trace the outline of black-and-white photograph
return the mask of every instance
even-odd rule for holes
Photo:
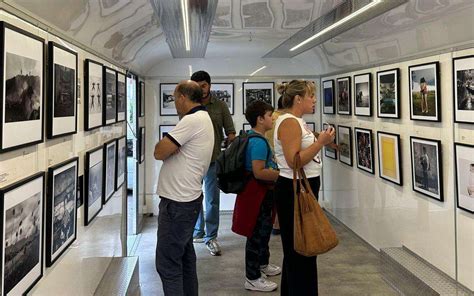
[[[368,172],[374,174],[374,163],[373,144],[372,131],[367,129],[355,128],[355,139],[357,163],[357,167],[360,169]]]
[[[458,208],[474,214],[474,145],[463,144],[459,143],[455,143],[455,159],[456,171],[457,203]]]
[[[323,109],[323,113],[326,114],[333,114],[335,113],[334,102],[334,80],[330,79],[332,80],[323,81],[323,105],[324,103]]]
[[[119,122],[125,120],[126,106],[126,77],[123,73],[117,72],[117,122]]]
[[[324,155],[329,158],[333,159],[337,159],[337,150],[328,146],[324,146]],[[333,124],[323,123],[323,130],[327,130],[330,126],[331,127],[336,131],[337,131],[336,127],[337,126]],[[333,143],[336,144],[337,144],[337,132],[336,132],[336,136],[334,139]]]
[[[339,161],[350,166],[352,166],[352,131],[350,127],[338,125],[337,133],[339,152]]]
[[[372,116],[372,112],[371,83],[371,76],[370,72],[365,74],[355,75],[354,78],[354,86],[355,108],[355,115],[362,116]]]
[[[140,141],[139,148],[140,146],[140,154],[138,160],[139,158],[139,163],[143,163],[145,159],[145,127],[140,127],[139,131]]]
[[[251,130],[252,128],[250,124],[248,123],[243,123],[242,131],[243,130],[245,132],[247,132]]]
[[[65,117],[74,116],[75,110],[75,106],[74,102],[75,96],[75,69],[64,66],[55,63],[54,68],[54,81],[55,85],[54,100],[54,117]]]
[[[107,203],[112,196],[115,191],[116,169],[116,152],[117,148],[116,143],[116,139],[104,144],[104,151],[105,167],[104,180],[105,188],[104,199],[103,204]]]
[[[398,86],[399,80],[399,68],[391,70],[377,72],[377,103],[378,117],[383,118],[400,118],[399,110],[400,106]]]
[[[337,102],[337,113],[343,115],[350,115],[351,113],[351,79],[352,78],[348,77],[337,78],[337,95],[338,93]]]
[[[103,95],[104,91],[103,86],[103,65],[92,60],[86,59],[84,63],[84,100],[84,127],[86,131],[102,126],[103,120]]]
[[[177,85],[176,83],[163,83],[161,84],[160,85],[160,115],[165,116],[175,116],[177,115],[177,111],[175,105],[174,91]]]
[[[169,132],[177,125],[161,125],[160,124],[159,129],[160,140],[164,138],[168,132]]]
[[[470,123],[474,123],[474,56],[466,56],[453,59],[453,84],[454,94],[455,122]]]
[[[297,2],[293,0],[287,0],[283,2],[284,21],[281,26],[285,29],[297,29],[302,28],[306,26],[310,23],[312,19],[312,15],[314,4],[314,2],[310,2],[308,1],[304,2],[300,1]]]
[[[245,114],[246,107],[250,105],[253,101],[262,101],[269,104],[273,106],[274,88],[274,82],[264,83],[256,83],[244,82],[242,86],[244,99],[243,100],[243,113]]]
[[[315,130],[316,128],[316,126],[314,122],[306,122],[306,128],[309,130],[313,133],[317,130]]]
[[[440,108],[439,79],[438,75],[439,67],[439,63],[436,62],[426,64],[410,66],[409,69],[409,79],[410,85],[409,89],[410,95],[410,117],[412,120],[441,121],[441,116]]]
[[[125,178],[126,158],[127,157],[126,152],[126,136],[117,139],[117,166],[116,164],[117,169],[116,182],[115,188],[117,191],[124,182],[125,182]]]
[[[233,115],[234,113],[234,84],[232,83],[213,83],[212,82],[210,91],[211,95],[212,96],[222,101],[226,104],[229,109],[230,114]]]
[[[218,1],[215,15],[213,23],[213,27],[218,28],[232,28],[232,1],[230,0],[221,0],[219,1]]]
[[[272,28],[274,21],[274,17],[269,5],[269,0],[241,0],[241,16],[242,20],[243,28]]]
[[[102,77],[100,76],[92,76],[91,74],[89,82],[89,114],[101,114],[102,112],[102,85],[103,87],[102,81]]]
[[[104,198],[103,182],[104,176],[103,174],[104,170],[104,151],[103,146],[101,146],[91,151],[87,151],[85,157],[85,180],[84,217],[84,225],[86,226],[90,224],[97,214],[101,211]]]
[[[111,124],[116,122],[117,110],[117,78],[116,71],[107,67],[104,67],[104,87],[105,85],[103,97],[104,98],[103,105],[105,108],[104,125]]]
[[[440,201],[443,201],[442,178],[441,143],[440,141],[414,137],[410,137],[411,143],[412,185],[414,191],[418,192]]]
[[[82,206],[84,202],[84,176],[82,175],[78,177],[77,186],[77,193],[76,198],[77,204],[76,208],[78,208]]]
[[[89,204],[93,204],[97,201],[99,200],[102,195],[102,185],[103,187],[102,181],[103,165],[102,163],[98,163],[91,167],[89,173],[89,183],[88,194],[89,192],[88,198]]]

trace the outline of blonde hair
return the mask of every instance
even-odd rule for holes
[[[296,95],[303,97],[307,94],[315,94],[316,89],[314,84],[312,81],[300,80],[293,80],[288,83],[277,84],[277,91],[281,94],[282,98],[282,102],[283,108],[290,108],[293,106]]]

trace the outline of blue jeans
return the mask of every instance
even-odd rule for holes
[[[219,221],[220,195],[220,191],[217,185],[216,165],[215,162],[211,162],[209,169],[204,179],[204,192],[206,212],[204,217],[203,213],[203,209],[202,205],[194,230],[193,237],[203,237],[205,243],[209,242],[212,239],[216,238],[218,233]]]

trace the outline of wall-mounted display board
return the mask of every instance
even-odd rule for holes
[[[127,102],[126,99],[126,75],[120,72],[117,72],[117,122],[125,121],[126,115],[125,116],[126,111]]]
[[[158,139],[162,140],[165,137],[167,133],[171,131],[176,125],[160,125],[159,128],[159,134],[160,138]]]
[[[329,158],[336,159],[337,161],[337,150],[328,146],[324,146],[324,155]],[[323,130],[325,130],[331,127],[335,130],[336,130],[336,126],[332,124],[324,123],[323,124]],[[337,136],[336,134],[336,136],[333,143],[336,144],[337,142],[336,140]]]
[[[125,182],[126,162],[126,136],[124,136],[117,139],[117,150],[116,177],[115,188],[117,191],[124,182]]]
[[[426,139],[410,136],[411,155],[412,177],[412,186],[413,190],[439,201],[444,201],[443,190],[442,156],[441,149],[441,142],[437,140]]]
[[[435,62],[424,64],[409,66],[409,87],[410,109],[410,118],[413,120],[436,121],[441,121],[440,87],[439,76],[439,62]]]
[[[103,197],[102,203],[105,204],[110,200],[115,191],[116,174],[117,152],[117,143],[116,138],[104,144],[104,152],[105,168],[103,176],[104,180],[103,181],[104,186],[103,187],[104,192]]]
[[[342,77],[337,79],[337,93],[338,97],[337,104],[337,113],[343,115],[351,115],[351,77]]]
[[[177,111],[175,105],[174,91],[177,85],[176,83],[161,83],[160,86],[160,115],[165,116],[175,116],[177,115]]]
[[[86,59],[84,63],[84,129],[88,131],[101,126],[103,121],[103,98],[102,100],[103,92],[103,65],[95,61],[88,59]]]
[[[459,143],[455,143],[455,158],[457,198],[457,207],[470,213],[474,214],[474,145],[471,145]]]
[[[367,172],[374,174],[374,159],[373,140],[372,131],[369,129],[355,128],[355,139],[356,159],[358,168]]]
[[[103,188],[104,152],[103,145],[93,150],[86,152],[85,159],[85,187],[84,210],[84,226],[88,226],[101,210],[103,206],[102,202],[104,193]]]
[[[274,82],[260,82],[262,83],[254,82],[244,82],[242,87],[243,99],[243,114],[245,114],[246,107],[255,101],[262,101],[274,107]]]
[[[117,120],[117,75],[116,71],[108,67],[103,66],[103,71],[103,104],[104,108],[103,109],[103,125],[107,125],[115,123]]]
[[[73,134],[77,132],[77,91],[76,93],[78,61],[77,53],[65,47],[54,42],[49,41],[49,84],[47,102],[47,135],[49,139],[53,138]]]
[[[380,177],[386,180],[394,183],[401,186],[403,185],[401,170],[401,159],[400,140],[400,136],[396,134],[382,132],[378,131],[377,134],[378,154],[379,160],[379,173]]]
[[[454,120],[455,122],[466,123],[474,123],[474,56],[467,56],[453,59],[453,76]]]
[[[350,127],[338,125],[337,133],[339,152],[339,161],[350,166],[352,166],[352,131]]]
[[[358,116],[368,116],[368,117],[372,116],[372,84],[371,73],[367,73],[354,76],[354,87],[355,107],[354,114]]]
[[[2,272],[1,295],[26,295],[29,290],[39,281],[43,274],[43,227],[44,223],[43,218],[43,204],[45,193],[45,180],[44,172],[40,172],[0,190],[0,204],[2,211],[1,227],[2,247],[2,260],[1,264],[2,268]]]
[[[143,163],[145,159],[145,127],[140,127],[139,130],[139,163]]]
[[[78,179],[77,175],[78,171],[78,157],[73,158],[48,169],[48,185],[46,205],[46,266],[49,267],[59,258],[76,239],[77,235],[77,197]]]
[[[145,98],[146,100],[145,93],[145,83],[142,81],[140,81],[139,86],[139,117],[141,117],[145,116]]]
[[[211,95],[219,100],[223,101],[227,106],[231,115],[234,115],[234,84],[232,83],[213,83],[212,82],[210,91]]]
[[[377,110],[379,118],[400,118],[399,79],[399,68],[389,70],[377,72]]]
[[[1,91],[0,116],[1,120],[0,131],[1,140],[0,143],[0,152],[4,152],[22,147],[39,143],[43,141],[44,87],[44,40],[32,34],[10,25],[4,22],[0,22],[2,56],[1,54],[2,76],[3,80],[0,87]]]
[[[323,88],[323,95],[322,93],[323,101],[323,113],[326,114],[333,114],[335,113],[334,92],[334,80],[330,79],[332,80],[327,80],[322,82]]]

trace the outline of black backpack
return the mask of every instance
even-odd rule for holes
[[[216,160],[217,185],[224,193],[240,193],[244,188],[249,178],[253,174],[249,174],[245,169],[245,159],[246,151],[249,140],[254,137],[258,137],[264,139],[267,144],[269,154],[270,148],[267,141],[262,135],[256,133],[246,134],[248,133],[243,133],[235,138],[226,150],[222,151]]]

